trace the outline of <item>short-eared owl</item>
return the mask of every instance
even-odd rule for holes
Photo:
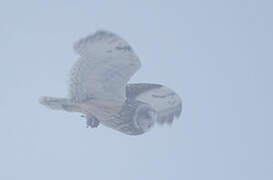
[[[147,132],[156,122],[160,124],[166,123],[171,124],[175,118],[180,117],[182,106],[181,98],[173,91],[163,85],[144,83],[128,83],[129,80],[140,67],[141,65],[140,61],[130,45],[124,40],[116,34],[106,31],[99,31],[78,41],[74,45],[75,51],[79,54],[79,58],[73,67],[70,75],[69,98],[40,97],[40,103],[54,110],[62,110],[72,112],[81,112],[86,118],[87,127],[97,127],[101,124],[129,135],[138,135]]]

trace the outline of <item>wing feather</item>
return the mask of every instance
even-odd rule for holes
[[[120,101],[124,102],[126,99],[125,89],[127,83],[133,74],[140,68],[141,64],[137,56],[127,42],[111,32],[103,31],[98,31],[94,34],[86,37],[78,41],[74,44],[74,49],[80,56],[72,69],[70,79],[70,96],[73,101],[85,101],[92,99]]]
[[[141,84],[128,84],[126,90],[127,98],[133,98],[139,101],[141,101],[150,105],[156,110],[158,115],[157,118],[157,122],[160,124],[172,124],[174,119],[179,117],[181,115],[182,107],[182,101],[180,97],[180,96],[170,89],[164,86],[157,84],[147,84],[143,83]]]

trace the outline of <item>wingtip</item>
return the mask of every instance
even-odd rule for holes
[[[182,112],[182,102],[181,102],[178,107],[175,113],[175,116],[177,119],[181,116]]]
[[[44,105],[45,105],[46,101],[46,97],[45,96],[41,96],[40,98],[39,96],[38,103]]]
[[[104,39],[111,38],[117,35],[111,32],[112,31],[104,30],[98,30],[94,33],[92,33],[80,39],[74,43],[73,47],[76,53],[81,54],[85,52],[86,46],[89,46],[87,45],[96,41]]]

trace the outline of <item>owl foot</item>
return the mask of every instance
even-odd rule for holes
[[[86,127],[89,128],[89,127],[94,128],[98,127],[100,123],[95,116],[91,116],[87,118],[86,121]]]

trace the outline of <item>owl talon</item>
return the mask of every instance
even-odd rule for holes
[[[90,116],[92,117],[87,118],[86,123],[86,127],[89,128],[89,127],[94,128],[98,127],[100,123],[95,116]]]

